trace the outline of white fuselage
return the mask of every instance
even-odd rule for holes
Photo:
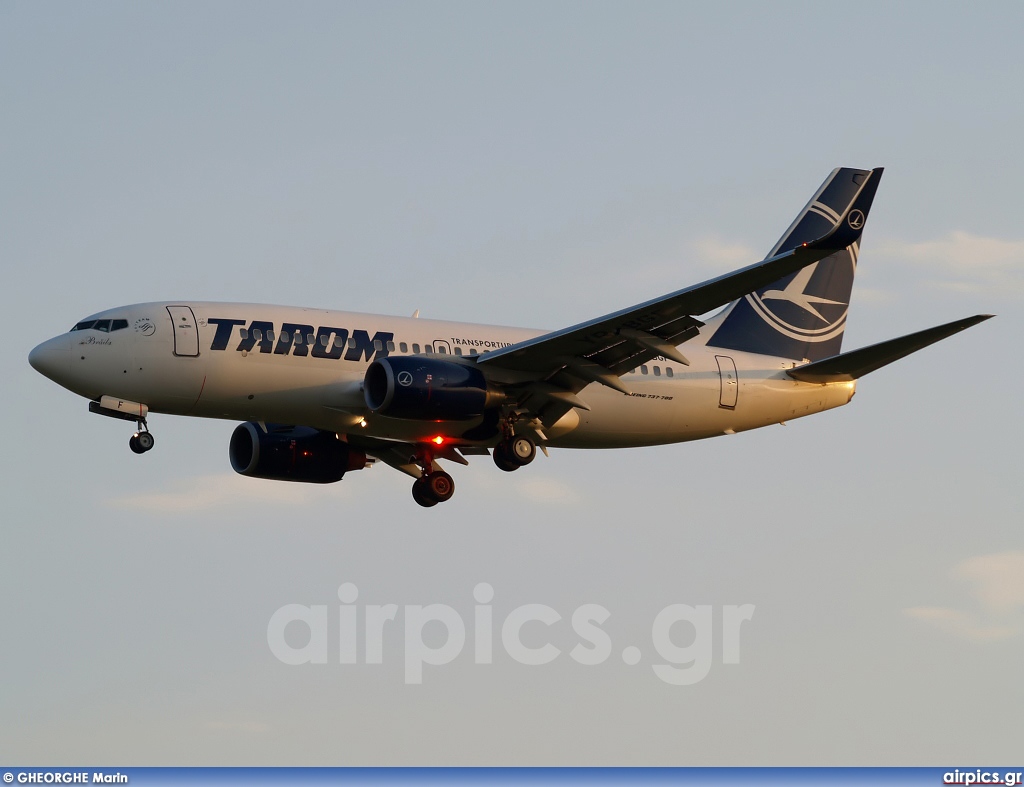
[[[378,357],[430,353],[440,357],[479,354],[543,334],[536,330],[269,305],[176,301],[135,305],[109,310],[89,318],[127,320],[127,328],[111,331],[77,330],[58,336],[38,348],[56,382],[89,399],[109,396],[145,404],[152,412],[236,420],[305,425],[325,430],[409,441],[426,440],[438,434],[459,438],[481,421],[436,422],[387,418],[368,411],[361,386],[369,362]],[[578,394],[590,410],[573,409],[545,433],[552,447],[605,448],[674,443],[736,432],[781,422],[845,404],[853,397],[855,382],[817,384],[794,381],[784,371],[796,365],[792,360],[719,349],[705,345],[711,325],[683,346],[689,367],[660,357],[621,378],[631,396],[593,382]]]

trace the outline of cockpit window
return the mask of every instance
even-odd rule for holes
[[[108,332],[127,329],[129,322],[125,319],[117,319],[95,320],[80,321],[71,330],[72,332],[86,330],[97,330],[103,332]]]

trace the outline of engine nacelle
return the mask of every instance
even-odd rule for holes
[[[236,427],[230,439],[229,452],[232,468],[240,474],[257,478],[314,483],[328,483],[340,481],[346,472],[363,468],[367,460],[365,453],[351,447],[332,433],[305,427],[297,427],[268,424],[266,433],[258,423],[246,422]]]
[[[364,396],[366,404],[372,412],[395,418],[426,420],[467,420],[482,415],[487,408],[495,406],[502,401],[502,394],[488,384],[482,372],[473,366],[419,356],[394,356],[378,359],[369,365],[364,380]]]

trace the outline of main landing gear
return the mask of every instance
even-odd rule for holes
[[[154,437],[148,430],[145,420],[138,421],[138,431],[129,439],[129,446],[133,453],[138,454],[146,453],[154,447],[155,441]]]
[[[422,470],[422,475],[413,484],[412,495],[417,504],[424,507],[432,507],[451,498],[455,490],[454,480],[433,461],[433,453],[427,448],[420,448],[417,452],[415,461]],[[527,436],[512,434],[493,448],[493,458],[496,465],[504,471],[513,471],[532,462],[536,456],[537,446],[533,439]]]
[[[441,502],[445,502],[453,496],[455,489],[454,481],[450,475],[443,471],[433,471],[425,474],[415,481],[412,488],[412,494],[415,501],[423,507],[431,507]]]
[[[536,455],[536,445],[532,439],[524,435],[514,435],[498,444],[493,450],[492,455],[495,464],[502,470],[508,472],[513,471],[532,462]]]
[[[414,482],[412,489],[412,495],[414,499],[420,506],[431,507],[448,500],[453,496],[455,489],[454,481],[450,475],[442,470],[435,460],[435,452],[428,446],[420,446],[412,460],[420,467],[422,475]]]

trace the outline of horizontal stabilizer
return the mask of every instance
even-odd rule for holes
[[[865,375],[921,349],[990,318],[995,315],[976,315],[973,316],[814,362],[786,371],[790,377],[801,381],[820,383],[856,380]]]

